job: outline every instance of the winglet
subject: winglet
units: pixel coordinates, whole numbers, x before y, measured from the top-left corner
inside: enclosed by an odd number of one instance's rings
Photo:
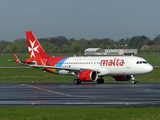
[[[14,52],[13,55],[17,63],[17,64],[21,64],[20,60],[18,58]]]

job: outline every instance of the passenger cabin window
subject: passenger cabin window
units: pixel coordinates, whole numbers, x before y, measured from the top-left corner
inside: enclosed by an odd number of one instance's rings
[[[137,61],[136,65],[137,64],[147,64],[147,61]]]

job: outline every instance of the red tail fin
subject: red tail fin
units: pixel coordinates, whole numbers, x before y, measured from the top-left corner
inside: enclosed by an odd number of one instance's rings
[[[26,31],[26,35],[28,44],[28,51],[29,49],[30,58],[48,58],[48,56],[45,52],[36,38],[32,32],[33,31]]]

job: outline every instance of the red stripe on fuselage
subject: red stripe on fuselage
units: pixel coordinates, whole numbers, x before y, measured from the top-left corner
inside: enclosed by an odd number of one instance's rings
[[[46,65],[50,66],[54,66],[55,65],[60,61],[66,58],[67,57],[50,57],[46,64]]]

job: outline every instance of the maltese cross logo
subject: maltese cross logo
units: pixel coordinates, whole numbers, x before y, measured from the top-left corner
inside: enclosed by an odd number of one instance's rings
[[[39,51],[37,50],[39,46],[40,45],[35,46],[35,44],[36,40],[33,41],[33,42],[30,40],[31,47],[28,46],[29,52],[31,52],[30,57],[30,59],[33,55],[35,58],[35,56],[34,52],[38,52],[39,54]]]

